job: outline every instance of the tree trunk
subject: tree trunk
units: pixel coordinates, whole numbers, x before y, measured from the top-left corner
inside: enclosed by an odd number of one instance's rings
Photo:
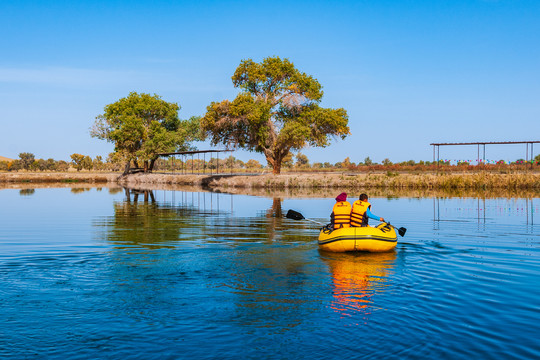
[[[147,173],[148,171],[148,167],[149,169],[148,165],[149,165],[147,160],[146,159],[143,163],[143,167],[144,173]]]
[[[273,151],[269,150],[264,152],[266,153],[265,154],[267,162],[272,166],[274,175],[279,175],[281,172],[281,168],[282,162],[284,158],[288,153],[290,151],[286,150],[277,150]]]
[[[283,218],[282,206],[281,205],[282,203],[281,198],[277,197],[273,197],[273,202],[271,210],[268,212],[270,216],[269,217],[279,218]]]
[[[277,162],[279,161],[275,160],[273,166],[273,174],[275,175],[279,175],[281,171],[281,161]]]
[[[130,167],[130,161],[127,161],[126,165],[125,166],[124,173],[123,171],[123,176],[127,175],[129,173]]]
[[[152,172],[154,168],[154,166],[156,159],[152,159],[150,162],[149,168],[149,172]]]
[[[275,175],[279,175],[281,172],[281,168],[283,157],[284,157],[282,153],[278,152],[277,154],[274,154],[273,159],[273,164],[272,162],[273,170],[273,174]]]

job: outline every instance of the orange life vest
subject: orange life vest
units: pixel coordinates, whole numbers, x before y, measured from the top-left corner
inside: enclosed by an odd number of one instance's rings
[[[334,229],[345,228],[350,227],[351,215],[351,207],[350,203],[346,201],[341,201],[343,202],[338,202],[334,205],[331,217],[334,225]]]
[[[351,226],[356,227],[366,226],[368,223],[368,218],[365,214],[367,210],[371,206],[370,202],[358,200],[353,203],[351,217]]]

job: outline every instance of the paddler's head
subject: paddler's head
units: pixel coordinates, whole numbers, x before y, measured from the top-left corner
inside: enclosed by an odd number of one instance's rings
[[[346,201],[347,197],[347,194],[344,192],[343,192],[340,194],[335,198],[337,202],[339,202]]]
[[[368,195],[364,193],[360,195],[359,200],[362,201],[367,201],[368,199]]]

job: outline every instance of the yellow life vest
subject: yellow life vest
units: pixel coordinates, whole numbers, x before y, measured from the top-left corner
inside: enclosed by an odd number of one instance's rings
[[[334,205],[331,218],[334,225],[334,229],[342,228],[346,228],[350,227],[351,213],[351,207],[350,203],[346,201],[341,201],[343,202],[338,202]]]
[[[351,226],[356,227],[366,226],[368,223],[368,218],[365,214],[367,210],[371,206],[370,202],[358,200],[353,203],[351,217]]]

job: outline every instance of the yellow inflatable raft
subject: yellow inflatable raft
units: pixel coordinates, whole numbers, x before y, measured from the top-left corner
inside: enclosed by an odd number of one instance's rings
[[[321,231],[318,240],[319,248],[324,251],[337,252],[363,251],[372,252],[385,252],[393,250],[397,244],[397,235],[394,227],[385,223],[381,223],[376,227],[357,227],[343,228],[331,231],[325,226]]]

